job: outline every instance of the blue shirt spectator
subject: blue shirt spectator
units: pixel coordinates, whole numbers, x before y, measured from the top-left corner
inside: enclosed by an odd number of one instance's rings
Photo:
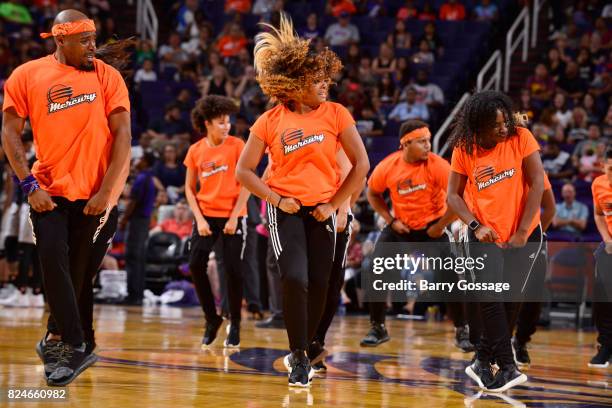
[[[498,15],[498,10],[497,5],[491,3],[491,0],[482,0],[479,5],[474,8],[474,15],[476,20],[481,21],[492,21],[497,19]]]
[[[396,105],[389,115],[389,119],[403,122],[404,121],[412,119],[419,119],[425,121],[429,120],[429,112],[425,104],[416,102],[417,93],[413,87],[409,87],[406,93],[406,98],[407,100]]]
[[[589,213],[588,207],[584,204],[575,200],[576,191],[572,183],[567,183],[562,188],[562,192],[563,202],[556,205],[556,215],[553,221],[553,227],[558,230],[572,233],[578,235],[585,230]]]
[[[164,148],[162,160],[157,161],[153,167],[152,173],[162,185],[158,186],[158,190],[161,187],[166,188],[171,186],[180,188],[184,187],[186,174],[186,170],[183,164],[178,159],[178,154],[176,146],[170,143],[163,147]]]
[[[318,19],[316,13],[312,13],[308,15],[306,23],[306,27],[300,30],[300,36],[304,37],[304,38],[313,40],[317,38],[322,36],[322,33],[318,25]]]

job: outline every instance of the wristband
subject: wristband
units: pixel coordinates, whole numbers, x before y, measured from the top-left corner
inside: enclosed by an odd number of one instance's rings
[[[276,206],[278,208],[280,208],[280,204],[283,198],[282,196],[278,196],[280,197],[278,202]]]
[[[19,185],[24,195],[28,196],[37,190],[41,188],[40,187],[35,177],[31,174],[28,176],[23,180],[19,182]]]

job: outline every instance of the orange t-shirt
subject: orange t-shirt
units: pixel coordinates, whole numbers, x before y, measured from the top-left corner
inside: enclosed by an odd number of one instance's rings
[[[348,0],[341,0],[343,1],[336,2],[336,4],[332,6],[332,14],[334,17],[338,17],[343,13],[354,14],[358,11],[352,1]]]
[[[594,179],[591,187],[595,209],[603,211],[609,232],[612,236],[612,186],[605,174]]]
[[[468,205],[480,223],[492,228],[499,236],[498,243],[506,243],[518,228],[526,201],[527,195],[527,184],[523,173],[522,162],[524,158],[539,150],[539,145],[529,130],[525,128],[517,127],[517,134],[498,144],[493,149],[486,151],[476,148],[472,155],[468,155],[463,148],[454,148],[451,163],[451,170],[468,177],[466,189],[470,188],[471,205]],[[528,233],[533,231],[540,222],[539,212],[532,221]]]
[[[123,108],[129,112],[130,108],[128,92],[123,79],[118,71],[100,60],[94,59],[94,71],[80,71],[75,68],[58,62],[52,54],[17,67],[5,83],[3,111],[13,108],[21,118],[29,117],[33,132],[37,161],[33,164],[32,172],[42,189],[51,195],[64,197],[69,200],[88,199],[98,191],[109,164],[113,139],[108,122],[108,115],[117,108]]]
[[[340,177],[336,159],[336,153],[339,147],[339,135],[350,126],[355,124],[354,119],[344,106],[331,102],[324,102],[317,109],[306,114],[298,114],[291,111],[283,105],[278,105],[261,115],[250,129],[253,134],[264,142],[270,151],[271,167],[266,184],[274,191],[282,196],[295,198],[305,206],[312,206],[330,201],[340,185]]]
[[[228,136],[222,144],[217,146],[210,146],[206,137],[191,146],[184,161],[186,167],[198,172],[199,188],[196,197],[203,216],[227,218],[230,216],[240,194],[241,186],[235,177],[236,165],[244,146],[244,142],[240,138]],[[245,216],[247,212],[245,205],[238,215]]]
[[[239,38],[234,38],[228,35],[224,36],[219,40],[218,47],[220,54],[224,57],[232,57],[238,55],[241,50],[245,48],[247,44],[247,40],[243,37]]]
[[[471,199],[472,195],[472,191],[474,190],[474,186],[468,183],[466,185],[463,196],[467,206],[471,213],[473,208]],[[546,173],[544,171],[544,191],[548,190],[552,190],[552,186]],[[528,192],[529,188],[528,184],[525,182],[526,193]]]
[[[411,229],[417,230],[425,228],[429,223],[443,216],[447,210],[446,199],[446,193],[450,169],[449,162],[430,152],[427,160],[416,163],[409,163],[404,160],[402,150],[390,155],[377,165],[373,171],[368,182],[369,188],[380,193],[389,189],[394,215]]]
[[[464,20],[466,16],[465,13],[465,7],[461,4],[443,4],[440,9],[440,19],[443,20],[455,21],[456,20]]]
[[[160,225],[162,231],[164,232],[176,234],[179,238],[183,239],[191,235],[193,227],[193,220],[188,220],[184,222],[178,222],[175,218],[170,218],[163,221]]]
[[[225,8],[226,12],[230,11],[234,11],[245,14],[250,12],[251,6],[251,0],[226,0],[225,3]]]

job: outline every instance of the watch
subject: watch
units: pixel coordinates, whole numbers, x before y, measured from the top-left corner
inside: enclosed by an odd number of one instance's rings
[[[475,231],[480,227],[480,223],[475,219],[468,224],[468,226],[471,231]]]

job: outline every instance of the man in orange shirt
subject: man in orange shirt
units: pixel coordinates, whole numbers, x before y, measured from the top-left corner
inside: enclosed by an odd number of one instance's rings
[[[393,242],[448,242],[446,228],[456,217],[448,209],[446,203],[446,191],[450,166],[447,161],[431,152],[431,134],[426,123],[419,120],[410,120],[403,123],[400,129],[400,150],[390,155],[377,165],[372,173],[368,182],[367,198],[374,210],[384,218],[387,224],[377,241],[378,246]],[[385,302],[369,302],[371,329],[361,342],[361,346],[376,346],[389,340],[389,336],[385,324]],[[384,199],[383,194],[388,189],[390,194],[393,216]]]
[[[309,387],[314,374],[306,350],[315,335],[323,314],[334,256],[336,233],[335,212],[361,184],[369,168],[367,154],[352,117],[346,108],[339,104],[326,101],[330,81],[341,70],[341,63],[335,54],[327,49],[317,53],[310,49],[309,42],[296,36],[291,21],[282,13],[279,29],[269,26],[271,32],[260,33],[256,38],[255,65],[262,90],[280,104],[262,114],[251,128],[251,134],[238,163],[237,176],[240,182],[253,193],[267,202],[270,235],[282,280],[283,313],[291,352],[283,361],[289,372],[288,386]],[[341,183],[336,156],[340,145],[353,166],[346,177]],[[265,183],[254,172],[267,148],[272,160],[269,175]]]
[[[172,218],[169,218],[161,222],[150,231],[151,234],[157,232],[166,232],[176,234],[179,238],[183,239],[189,236],[192,232],[192,228],[193,220],[187,203],[184,199],[180,199],[175,205]]]
[[[236,164],[245,143],[239,138],[228,135],[231,125],[229,115],[237,112],[238,108],[230,98],[214,95],[210,95],[198,101],[192,112],[192,124],[204,137],[190,147],[184,162],[187,169],[185,189],[186,197],[195,219],[190,251],[189,266],[194,284],[206,319],[205,332],[202,341],[202,347],[206,347],[213,343],[223,320],[217,313],[211,286],[206,272],[209,255],[218,239],[222,239],[223,255],[230,313],[230,324],[227,328],[227,337],[224,343],[225,348],[240,347],[241,306],[243,290],[241,266],[244,254],[246,234],[246,203],[250,195],[248,191],[240,185],[235,176]]]
[[[45,291],[51,312],[47,326],[48,332],[42,346],[43,359],[49,374],[47,380],[50,385],[67,385],[97,359],[86,346],[77,299],[88,273],[90,251],[107,219],[107,213],[112,205],[112,192],[130,155],[130,121],[128,92],[122,77],[116,69],[96,58],[95,23],[77,10],[64,10],[55,18],[51,33],[40,34],[45,38],[53,36],[57,47],[54,54],[26,63],[15,69],[5,84],[2,139],[4,149],[32,208],[31,217],[42,266]],[[30,174],[20,137],[26,118],[30,119],[37,148],[37,160]]]
[[[485,267],[474,278],[479,282],[508,282],[514,293],[518,293],[528,280],[542,246],[542,232],[540,226],[540,204],[544,190],[543,179],[544,172],[538,151],[539,147],[533,135],[525,128],[518,126],[512,111],[512,100],[501,92],[485,91],[473,95],[462,109],[451,137],[454,145],[448,189],[448,204],[469,227],[467,251],[471,258],[486,258]],[[468,315],[471,342],[476,346],[476,356],[474,361],[465,371],[482,389],[494,392],[501,392],[527,381],[527,377],[517,369],[512,352],[510,334],[521,303],[503,303],[495,293],[475,292],[472,304],[476,308]],[[500,368],[494,377],[491,367],[493,359]],[[463,198],[466,188],[469,193],[469,203]],[[528,240],[534,243],[526,247]]]
[[[235,23],[232,23],[228,33],[220,38],[217,46],[220,54],[225,58],[234,57],[238,55],[247,45],[247,40],[242,31],[239,24]]]
[[[441,6],[440,11],[440,20],[454,21],[465,20],[466,14],[464,5],[460,3],[456,0],[450,0]]]
[[[589,367],[604,368],[608,367],[612,358],[612,146],[609,146],[606,153],[605,173],[594,180],[592,186],[592,190],[594,205],[594,215],[597,228],[603,239],[595,254],[596,260],[596,267],[594,288],[593,311],[595,325],[599,333],[597,340],[599,344],[598,352],[589,362]]]

